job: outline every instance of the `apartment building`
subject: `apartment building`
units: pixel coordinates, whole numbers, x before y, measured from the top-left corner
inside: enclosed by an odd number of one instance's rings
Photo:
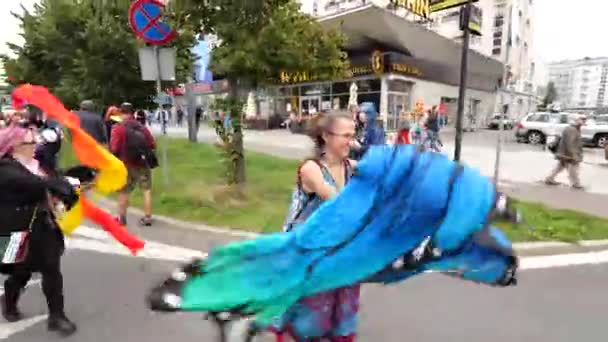
[[[481,36],[472,36],[470,43],[472,49],[497,60],[506,65],[511,74],[510,81],[507,87],[508,91],[500,90],[497,95],[497,111],[505,105],[509,105],[511,115],[520,116],[534,109],[539,101],[537,90],[538,86],[537,71],[538,67],[534,47],[534,0],[480,0],[474,5],[480,8],[482,14],[481,21]],[[459,9],[454,9],[433,14],[429,27],[435,31],[447,37],[458,41],[462,41],[462,34],[459,28]]]
[[[556,62],[548,64],[548,77],[549,81],[554,83],[558,96],[558,100],[563,108],[573,108],[590,109],[598,107],[608,107],[608,97],[606,93],[608,81],[608,57],[600,58],[586,58],[578,60],[569,60]]]

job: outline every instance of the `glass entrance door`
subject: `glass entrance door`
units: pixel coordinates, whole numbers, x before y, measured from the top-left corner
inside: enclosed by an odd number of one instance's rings
[[[388,101],[387,126],[387,130],[394,130],[398,129],[399,121],[399,116],[401,112],[407,112],[409,108],[409,97],[405,94],[398,94],[388,93]]]
[[[304,114],[314,114],[318,112],[319,112],[321,103],[321,97],[319,96],[302,96],[300,99],[300,103],[301,113]]]

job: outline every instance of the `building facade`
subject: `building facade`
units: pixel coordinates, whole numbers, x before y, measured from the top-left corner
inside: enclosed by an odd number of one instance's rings
[[[578,60],[570,60],[551,63],[548,66],[548,78],[550,82],[553,82],[556,88],[559,102],[563,108],[573,108],[590,109],[600,107],[608,107],[608,97],[606,93],[608,82],[608,57],[601,58],[586,58]]]
[[[534,11],[533,0],[479,0],[475,5],[481,9],[481,36],[473,35],[469,38],[471,49],[483,55],[496,60],[507,66],[510,71],[510,81],[508,85],[496,91],[495,107],[485,115],[490,115],[494,112],[501,111],[508,105],[510,115],[514,117],[520,117],[531,111],[535,110],[540,101],[536,74],[537,64],[534,51]],[[383,8],[387,8],[397,15],[412,21],[418,21],[423,26],[447,38],[460,43],[462,39],[462,32],[459,26],[460,8],[450,9],[432,14],[429,21],[423,21],[409,11],[401,8],[395,9],[390,6],[391,0],[301,0],[303,12],[320,17],[335,15],[359,7],[371,4]]]
[[[481,36],[471,36],[471,48],[504,64],[510,72],[510,81],[506,88],[497,91],[496,111],[500,111],[504,106],[508,104],[510,115],[516,117],[522,116],[535,109],[539,102],[537,69],[539,68],[534,49],[534,0],[480,0],[475,4],[481,11]],[[451,39],[461,42],[462,34],[459,28],[459,9],[454,9],[433,14],[429,27],[435,31]]]
[[[452,56],[459,56],[461,48],[458,43],[432,31],[415,15],[404,9],[390,9],[389,0],[381,1],[322,1],[303,1],[302,10],[317,16],[320,24],[327,29],[337,29],[347,36],[347,51],[352,69],[352,77],[336,80],[320,80],[304,72],[282,76],[281,85],[259,108],[268,108],[270,115],[276,114],[283,115],[287,112],[305,114],[325,110],[345,110],[350,106],[352,89],[356,89],[357,102],[371,102],[375,103],[388,129],[395,129],[400,112],[410,112],[419,101],[427,107],[438,105],[442,108],[450,123],[455,123],[460,76],[460,59]],[[468,86],[465,102],[465,127],[477,127],[484,124],[483,119],[491,116],[495,108],[496,91],[503,76],[503,68],[500,62],[474,51],[470,56]]]

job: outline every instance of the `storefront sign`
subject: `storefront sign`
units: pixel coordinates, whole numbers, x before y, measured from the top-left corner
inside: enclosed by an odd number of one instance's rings
[[[344,76],[344,78],[353,78],[361,76],[374,75],[381,75],[390,72],[402,74],[415,77],[422,77],[423,73],[419,67],[397,60],[395,60],[391,57],[392,53],[386,53],[376,50],[372,52],[371,57],[363,58],[358,58],[364,56],[356,56],[354,60],[351,58],[351,65]],[[279,76],[279,83],[284,84],[291,84],[298,83],[319,81],[323,80],[319,76],[309,72],[281,72]]]
[[[416,77],[422,77],[423,75],[422,71],[418,68],[417,67],[401,63],[393,63],[389,66],[391,66],[391,71],[398,73],[409,75]]]
[[[429,18],[431,12],[430,9],[430,3],[434,2],[431,0],[390,0],[391,5],[396,8],[403,8],[421,17],[425,18]]]
[[[445,10],[464,5],[469,1],[467,0],[430,0],[430,12],[432,13],[440,11]],[[473,0],[474,3],[480,1],[478,0]]]
[[[468,28],[471,34],[481,36],[482,26],[482,11],[480,7],[476,6],[472,6],[470,15]],[[464,17],[465,7],[462,7],[460,11],[460,29],[463,30],[466,24],[464,23],[465,19]]]

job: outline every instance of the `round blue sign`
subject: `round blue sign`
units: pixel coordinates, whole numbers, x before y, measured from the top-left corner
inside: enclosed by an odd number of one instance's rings
[[[130,6],[129,22],[136,35],[148,43],[157,45],[164,44],[172,40],[175,36],[175,31],[167,24],[162,21],[164,9],[164,4],[158,0],[137,0]]]

